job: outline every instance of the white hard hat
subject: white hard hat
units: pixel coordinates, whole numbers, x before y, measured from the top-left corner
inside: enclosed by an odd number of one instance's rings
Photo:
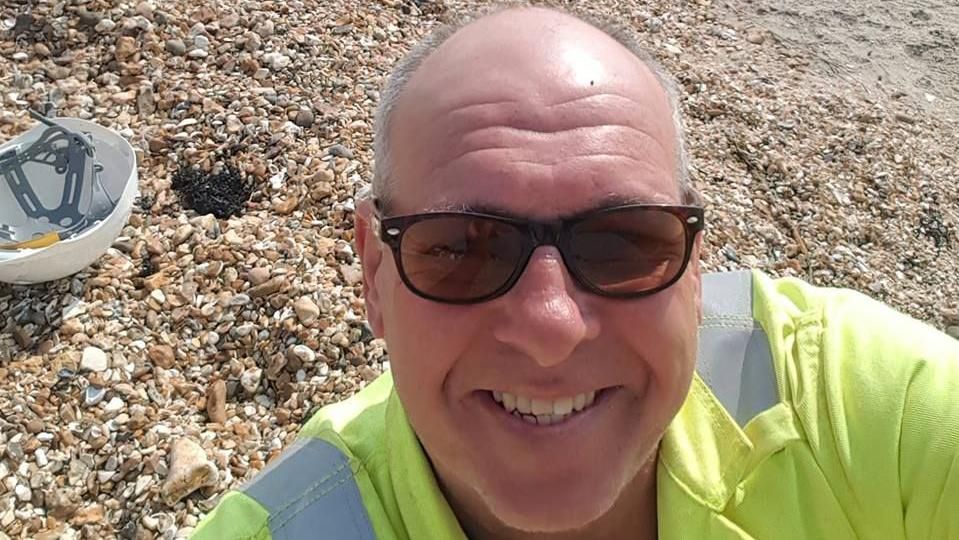
[[[116,132],[92,122],[74,118],[47,118],[31,112],[42,123],[0,147],[0,282],[25,284],[56,280],[78,272],[91,264],[110,247],[126,224],[138,193],[138,179],[135,154],[130,144]]]

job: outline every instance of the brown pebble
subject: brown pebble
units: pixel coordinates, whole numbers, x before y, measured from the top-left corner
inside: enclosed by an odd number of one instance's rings
[[[169,369],[173,367],[175,363],[175,354],[173,348],[168,345],[153,345],[148,350],[147,356],[153,364],[164,369]]]
[[[211,383],[207,391],[206,402],[206,409],[209,420],[216,423],[225,424],[227,420],[226,409],[226,383],[221,379]]]
[[[280,277],[276,277],[260,285],[255,286],[249,289],[246,293],[252,298],[266,297],[279,292],[285,283],[285,279]]]

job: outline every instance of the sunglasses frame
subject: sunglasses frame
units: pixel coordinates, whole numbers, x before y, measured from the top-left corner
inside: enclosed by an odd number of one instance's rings
[[[401,279],[409,290],[422,298],[446,304],[474,304],[489,301],[504,295],[518,282],[535,250],[542,246],[554,246],[559,251],[568,271],[578,285],[588,291],[604,297],[618,299],[633,299],[651,295],[670,287],[682,277],[688,266],[696,235],[705,229],[704,208],[697,206],[684,205],[628,204],[589,210],[564,219],[545,221],[528,220],[492,214],[462,211],[431,212],[390,217],[381,217],[378,211],[374,212],[372,227],[373,233],[390,248]],[[522,256],[508,279],[497,289],[480,297],[451,300],[426,293],[411,283],[404,269],[401,249],[402,239],[409,228],[418,222],[451,217],[470,217],[488,219],[511,226],[523,233],[524,240]],[[571,228],[586,220],[600,215],[631,209],[665,212],[677,217],[683,228],[685,239],[683,260],[675,276],[666,282],[652,289],[627,293],[614,293],[605,291],[591,283],[575,265],[570,265],[568,256]]]

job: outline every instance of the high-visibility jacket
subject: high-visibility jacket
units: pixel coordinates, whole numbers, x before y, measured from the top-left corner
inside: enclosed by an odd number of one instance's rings
[[[794,278],[772,279],[757,271],[704,275],[704,308],[697,371],[686,400],[662,439],[657,470],[658,535],[664,539],[937,539],[959,539],[959,341],[864,296],[848,290],[816,288]],[[198,528],[194,539],[465,539],[410,425],[387,373],[349,399],[321,410],[304,426],[298,441],[241,490],[228,493]]]

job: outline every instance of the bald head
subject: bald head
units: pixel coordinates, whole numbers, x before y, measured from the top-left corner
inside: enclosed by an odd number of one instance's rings
[[[632,39],[614,30],[603,29],[566,13],[546,8],[512,8],[492,13],[458,26],[441,28],[422,41],[395,69],[384,92],[377,115],[374,193],[381,201],[391,200],[396,180],[419,177],[455,166],[458,157],[478,157],[499,147],[510,146],[504,162],[526,163],[539,168],[567,169],[570,164],[563,156],[580,154],[602,156],[609,141],[656,151],[643,152],[643,163],[632,163],[649,174],[667,175],[674,183],[676,197],[687,203],[690,198],[680,124],[671,81]],[[543,148],[559,146],[565,151],[552,157]],[[580,131],[590,127],[600,128],[588,133]],[[668,156],[669,163],[662,163],[661,156]],[[421,159],[428,148],[429,159]]]

